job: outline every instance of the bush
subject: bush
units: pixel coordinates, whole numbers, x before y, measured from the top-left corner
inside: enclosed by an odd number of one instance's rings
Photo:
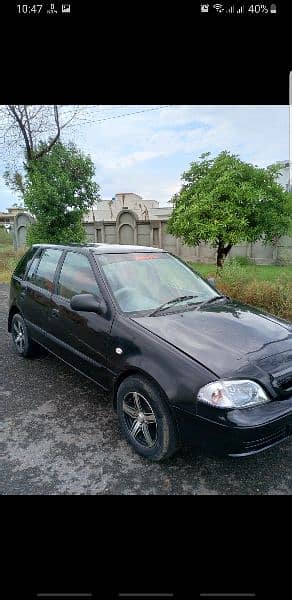
[[[240,288],[240,290],[244,288],[250,279],[250,276],[248,271],[236,261],[231,260],[226,262],[223,269],[218,272],[217,276],[219,281],[223,281],[228,284],[232,287]]]
[[[0,244],[7,245],[11,245],[12,243],[12,238],[11,234],[8,233],[5,228],[0,225]]]
[[[279,266],[287,266],[291,264],[291,254],[289,251],[282,248],[281,250],[281,254],[277,256],[276,264]]]
[[[249,273],[244,268],[233,261],[228,261],[221,272],[216,279],[216,286],[222,293],[242,302],[251,305],[285,319],[292,321],[292,283],[284,276],[272,282],[266,281],[257,281],[254,276],[251,280]]]
[[[225,265],[230,263],[235,264],[241,266],[247,266],[254,265],[254,263],[249,257],[245,256],[236,256],[229,259]]]
[[[24,247],[20,248],[16,251],[11,247],[9,247],[0,253],[0,283],[9,283],[12,273],[21,257],[27,249]]]

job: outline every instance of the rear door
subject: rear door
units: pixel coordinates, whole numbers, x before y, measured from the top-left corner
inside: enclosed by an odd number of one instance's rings
[[[110,334],[113,317],[111,307],[96,277],[91,260],[87,254],[79,251],[67,251],[65,256],[58,270],[55,292],[52,296],[52,302],[48,319],[48,347],[64,360],[93,379],[105,389],[109,387],[111,380],[111,374],[107,367],[107,357],[110,340]],[[107,314],[101,315],[90,312],[76,311],[71,308],[70,300],[75,294],[90,293],[103,298],[107,305]]]
[[[48,316],[51,305],[51,299],[53,288],[54,277],[58,263],[63,253],[63,250],[54,248],[41,248],[33,258],[26,277],[25,288],[25,292],[23,296],[22,307],[24,317],[33,338],[42,343],[46,344],[46,333]]]
[[[10,290],[10,306],[17,306],[23,313],[23,303],[25,295],[26,285],[25,278],[30,266],[32,261],[37,254],[39,249],[36,247],[31,247],[24,255],[20,260],[17,265],[13,273],[11,281]]]

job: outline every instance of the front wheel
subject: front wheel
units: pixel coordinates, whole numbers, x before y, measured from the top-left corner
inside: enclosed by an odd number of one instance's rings
[[[119,387],[117,394],[117,412],[121,428],[127,440],[139,454],[153,461],[160,461],[173,455],[178,446],[176,429],[174,421],[170,412],[158,388],[145,378],[138,375],[133,375],[124,380]]]
[[[36,344],[30,339],[27,327],[25,322],[21,314],[17,313],[13,317],[11,325],[11,330],[14,347],[19,355],[25,357],[29,357],[33,356],[38,353],[38,348]]]

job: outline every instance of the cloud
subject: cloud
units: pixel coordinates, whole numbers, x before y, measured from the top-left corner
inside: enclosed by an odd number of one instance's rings
[[[283,140],[285,126],[285,118],[283,114],[277,119],[278,113],[289,112],[283,107],[272,109],[261,108],[231,109],[221,108],[210,110],[194,108],[175,108],[167,112],[162,112],[159,116],[152,112],[152,117],[147,113],[137,121],[137,116],[125,119],[120,122],[112,120],[107,123],[107,128],[94,128],[95,161],[105,168],[124,168],[154,159],[180,153],[193,153],[198,156],[201,152],[208,150],[215,151],[226,148],[239,153],[243,151],[255,161],[258,155],[261,161],[267,156],[266,163],[275,152],[267,152],[267,139],[275,147],[276,138]],[[96,146],[102,146],[100,152],[96,152]]]
[[[116,192],[131,191],[136,192],[146,198],[155,199],[165,205],[175,191],[179,191],[181,174],[187,169],[191,161],[197,160],[203,152],[209,151],[214,155],[225,149],[239,155],[242,159],[261,166],[266,166],[278,160],[288,159],[288,106],[268,106],[264,107],[238,106],[197,106],[191,105],[173,106],[159,110],[98,122],[96,120],[144,109],[148,106],[127,105],[121,106],[108,105],[94,109],[92,122],[73,131],[67,132],[65,140],[72,139],[81,149],[92,157],[96,168],[96,179],[100,185],[102,197],[111,198]],[[16,198],[3,185],[0,189],[0,206],[9,206]]]

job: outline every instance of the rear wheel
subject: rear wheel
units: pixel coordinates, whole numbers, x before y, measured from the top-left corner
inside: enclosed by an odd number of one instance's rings
[[[136,451],[141,455],[153,461],[160,461],[171,456],[178,448],[176,427],[172,416],[158,388],[145,378],[138,375],[133,375],[124,380],[119,387],[117,394],[117,412],[121,428],[126,438]]]
[[[12,317],[11,329],[12,337],[15,349],[20,356],[27,357],[35,356],[38,352],[38,346],[30,338],[27,327],[23,318],[21,314],[17,313]]]

